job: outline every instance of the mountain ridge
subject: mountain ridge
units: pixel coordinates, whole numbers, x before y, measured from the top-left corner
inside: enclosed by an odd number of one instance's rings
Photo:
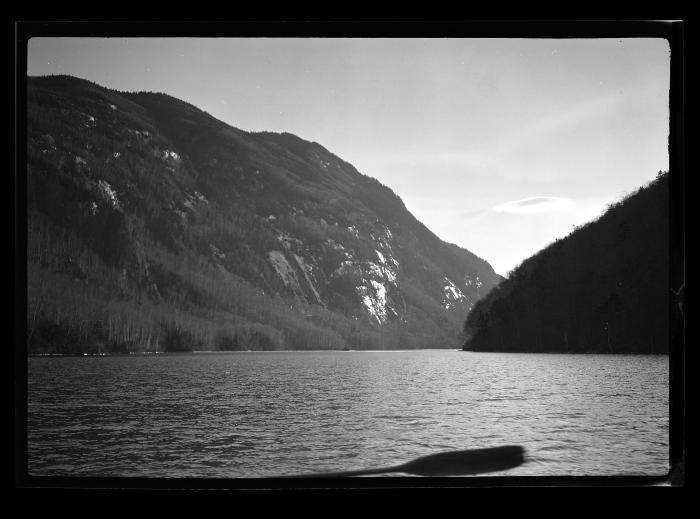
[[[452,347],[459,339],[462,317],[476,301],[501,279],[485,260],[458,246],[444,242],[414,217],[393,191],[318,144],[285,132],[247,132],[233,127],[190,104],[163,93],[118,92],[78,78],[62,76],[29,77],[28,82],[28,253],[30,351],[73,348],[142,351],[160,348],[168,351],[200,346],[216,349],[293,349],[322,346],[333,349],[379,347]]]

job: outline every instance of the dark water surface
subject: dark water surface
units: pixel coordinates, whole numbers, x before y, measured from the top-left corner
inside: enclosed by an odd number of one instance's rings
[[[28,378],[28,454],[30,475],[68,476],[212,477],[219,478],[252,477],[394,465],[424,455],[449,450],[516,444],[524,446],[532,460],[520,467],[492,475],[663,475],[669,471],[668,414],[668,356],[508,354],[432,350],[389,352],[248,352],[213,354],[101,357],[30,358]]]

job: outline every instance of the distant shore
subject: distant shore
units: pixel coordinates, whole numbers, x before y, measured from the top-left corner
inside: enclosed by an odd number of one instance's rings
[[[459,352],[482,353],[532,354],[565,355],[669,355],[669,352],[606,352],[602,351],[578,352],[548,352],[536,351],[526,352],[476,351],[448,348],[420,348],[418,349],[374,350],[252,350],[210,350],[175,352],[140,352],[118,353],[28,353],[27,357],[119,357],[142,356],[172,356],[195,355],[220,354],[258,353],[305,352],[309,353],[320,352],[341,352],[345,353],[360,352],[399,352],[444,350]]]

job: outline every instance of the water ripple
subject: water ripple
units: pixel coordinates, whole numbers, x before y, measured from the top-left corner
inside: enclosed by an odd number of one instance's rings
[[[659,356],[547,355],[487,354],[447,351],[408,351],[400,352],[280,352],[139,357],[29,358],[28,447],[30,474],[64,476],[185,477],[227,478],[268,476],[393,465],[421,456],[447,450],[518,444],[527,448],[527,464],[497,475],[592,475],[665,474],[668,470],[668,358]]]

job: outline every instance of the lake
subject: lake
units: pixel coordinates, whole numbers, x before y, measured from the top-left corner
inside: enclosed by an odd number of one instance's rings
[[[30,475],[240,478],[395,465],[423,455],[450,450],[517,444],[527,448],[528,463],[492,476],[539,475],[663,475],[669,471],[669,356],[577,355],[480,353],[449,350],[414,351],[348,352],[247,352],[174,355],[28,358],[28,458]]]

